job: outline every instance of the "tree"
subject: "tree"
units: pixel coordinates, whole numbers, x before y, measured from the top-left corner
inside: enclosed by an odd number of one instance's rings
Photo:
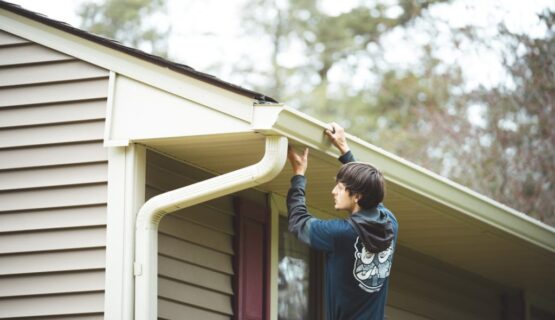
[[[484,115],[487,125],[476,133],[484,140],[478,147],[483,159],[479,164],[485,173],[481,182],[464,181],[469,185],[494,198],[551,225],[555,225],[555,201],[551,198],[555,191],[555,11],[547,10],[538,17],[547,30],[543,38],[534,38],[529,35],[512,33],[504,25],[500,26],[500,36],[507,46],[503,56],[505,67],[511,80],[508,84],[491,89],[481,88],[472,93],[474,101],[488,106]]]
[[[146,51],[158,56],[167,57],[168,47],[168,37],[171,30],[169,26],[163,27],[156,25],[153,18],[157,15],[164,15],[166,10],[166,0],[105,0],[103,3],[91,2],[84,3],[78,8],[77,13],[82,18],[81,28],[95,34],[101,35],[118,41],[125,45]],[[157,19],[158,22],[163,19]]]
[[[246,84],[326,121],[338,120],[352,133],[407,159],[543,221],[555,225],[553,193],[555,182],[555,128],[553,106],[554,100],[555,56],[553,11],[542,14],[542,21],[548,30],[544,38],[536,39],[526,35],[512,33],[506,28],[501,27],[494,44],[506,49],[499,54],[511,82],[469,90],[461,67],[456,63],[446,63],[435,55],[444,44],[436,41],[438,22],[426,15],[426,10],[443,1],[363,1],[350,11],[336,15],[324,11],[316,0],[294,0],[282,1],[252,0],[247,5],[250,9],[244,18],[246,31],[259,37],[263,49],[269,51],[269,63],[240,61],[238,72],[249,74],[260,72],[257,83]],[[431,25],[428,31],[429,42],[419,48],[420,59],[418,66],[400,67],[389,64],[383,53],[383,39],[389,34],[400,29],[410,30],[413,25],[424,21]],[[460,28],[451,28],[450,44],[455,52],[464,40],[476,46],[495,46],[482,37],[476,27],[468,26]],[[479,124],[468,115],[475,109],[482,110]],[[334,72],[350,76],[346,78],[330,77]],[[294,58],[290,51],[301,52],[302,59]]]
[[[370,44],[379,45],[380,38],[396,28],[408,25],[418,17],[430,6],[448,0],[432,0],[422,1],[402,0],[398,3],[369,1],[354,8],[350,11],[337,15],[325,12],[321,6],[321,1],[313,0],[290,0],[286,1],[252,0],[245,5],[244,25],[246,33],[268,39],[260,44],[262,49],[270,51],[270,68],[261,72],[261,62],[252,60],[250,64],[243,63],[239,65],[238,71],[250,73],[260,73],[261,78],[267,80],[262,84],[253,84],[257,88],[297,106],[302,106],[298,99],[299,93],[308,94],[312,92],[324,95],[328,94],[328,74],[333,68],[344,67],[352,69],[357,68],[352,62],[353,57],[375,58],[373,54],[367,49]],[[292,47],[298,47],[304,58],[304,63],[289,66],[285,57]],[[397,9],[398,14],[390,14],[391,9]]]

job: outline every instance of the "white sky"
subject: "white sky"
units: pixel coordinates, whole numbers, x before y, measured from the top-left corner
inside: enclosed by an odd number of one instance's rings
[[[211,66],[218,63],[224,67],[215,75],[233,82],[233,78],[230,74],[231,66],[245,55],[250,55],[263,63],[266,52],[263,44],[257,39],[240,37],[241,6],[246,0],[168,0],[170,21],[172,25],[172,34],[169,49],[170,58],[177,60],[201,71],[205,71]],[[538,20],[535,14],[548,6],[555,7],[555,1],[545,0],[458,0],[451,4],[434,6],[431,15],[448,20],[452,26],[463,26],[469,24],[482,26],[486,34],[490,29],[494,34],[496,23],[502,20],[513,30],[524,31],[538,36],[546,31],[536,26]],[[469,53],[448,51],[439,53],[447,61],[463,64],[471,85],[498,83],[503,76],[497,57],[494,53],[484,51]],[[7,0],[32,10],[79,27],[79,19],[75,13],[76,8],[85,0]],[[408,40],[406,34],[392,34],[388,41],[390,48],[387,53],[388,63],[403,65],[417,62],[407,49],[407,41],[426,42],[426,38],[411,34]],[[329,12],[338,13],[348,11],[358,0],[323,0],[322,7]],[[302,58],[295,59],[293,54],[286,56],[293,62],[302,63]],[[337,77],[345,77],[337,72]]]

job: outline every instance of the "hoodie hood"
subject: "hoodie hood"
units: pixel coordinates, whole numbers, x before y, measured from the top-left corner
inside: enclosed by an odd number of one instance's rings
[[[355,230],[367,250],[373,253],[381,252],[389,248],[394,238],[394,232],[393,225],[385,210],[381,210],[381,205],[372,209],[364,209],[353,214],[346,219],[346,220]]]

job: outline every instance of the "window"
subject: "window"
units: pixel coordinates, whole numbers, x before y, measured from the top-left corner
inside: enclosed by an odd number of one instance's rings
[[[322,254],[310,248],[305,244],[301,242],[292,234],[288,230],[288,222],[286,217],[280,216],[279,225],[279,249],[278,282],[278,319],[289,320],[314,319],[322,319],[323,293],[323,259]]]

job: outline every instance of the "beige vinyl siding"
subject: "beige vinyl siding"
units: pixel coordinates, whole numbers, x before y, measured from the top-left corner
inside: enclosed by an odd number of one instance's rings
[[[74,58],[0,31],[0,318],[21,318],[32,317],[52,319],[103,319],[106,232],[107,153],[102,144],[108,84],[108,72]]]
[[[501,289],[497,284],[491,283],[453,267],[444,264],[404,248],[398,248],[394,258],[393,268],[389,287],[387,315],[394,319],[406,320],[413,319],[451,319],[455,320],[474,319],[478,320],[501,319]]]
[[[192,319],[230,319],[233,314],[232,308],[233,246],[234,229],[233,224],[233,205],[231,197],[224,197],[182,210],[162,218],[159,231],[159,262],[158,293],[159,319],[182,319],[184,312]],[[147,199],[161,192],[188,185],[203,178],[198,176],[200,171],[150,151],[147,154]]]

